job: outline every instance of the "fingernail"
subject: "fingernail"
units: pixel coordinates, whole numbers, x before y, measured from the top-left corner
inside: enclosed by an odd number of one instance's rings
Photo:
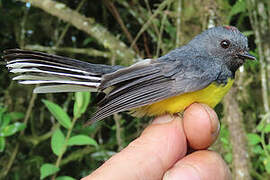
[[[173,120],[174,120],[174,116],[172,115],[166,114],[168,115],[163,115],[156,118],[154,120],[152,123],[153,124],[162,124],[170,122]]]
[[[170,170],[165,173],[163,177],[163,180],[201,180],[201,179],[198,172],[193,166],[187,165],[181,165],[183,166],[174,167]]]
[[[208,106],[204,104],[201,104],[202,106],[209,116],[211,127],[211,133],[214,137],[215,136],[219,133],[220,126],[220,122],[219,124],[218,118],[215,112]]]

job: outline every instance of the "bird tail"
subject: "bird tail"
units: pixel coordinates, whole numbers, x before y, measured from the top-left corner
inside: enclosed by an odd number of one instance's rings
[[[3,59],[7,62],[6,66],[8,67],[9,71],[13,73],[18,74],[18,76],[14,77],[13,80],[18,80],[22,84],[39,84],[42,86],[39,86],[34,89],[34,93],[47,93],[66,92],[89,91],[97,91],[101,81],[102,75],[113,72],[121,67],[104,65],[93,64],[73,59],[50,54],[32,51],[17,49],[11,49],[6,51],[5,49]]]

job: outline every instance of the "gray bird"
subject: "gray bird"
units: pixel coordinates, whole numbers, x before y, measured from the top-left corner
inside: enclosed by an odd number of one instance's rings
[[[99,108],[90,121],[95,122],[118,112],[129,110],[136,115],[141,116],[155,116],[168,113],[171,114],[182,112],[186,107],[195,102],[204,103],[211,107],[215,107],[229,90],[233,83],[236,71],[245,61],[245,59],[255,60],[255,57],[248,53],[248,43],[247,39],[237,28],[230,26],[220,26],[209,29],[198,35],[186,45],[176,49],[163,56],[156,59],[146,59],[128,67],[93,64],[65,57],[38,52],[18,49],[12,49],[4,51],[3,59],[7,61],[7,66],[11,73],[20,74],[12,79],[17,80],[22,84],[38,84],[42,85],[34,89],[34,93],[76,92],[77,91],[94,91],[106,93],[104,97],[98,104]]]

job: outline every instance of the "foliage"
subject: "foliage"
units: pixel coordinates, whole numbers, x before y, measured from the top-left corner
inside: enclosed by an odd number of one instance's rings
[[[267,120],[270,116],[270,114],[267,114],[263,116],[262,119],[256,128],[257,133],[248,133],[247,135],[250,148],[253,155],[253,158],[257,158],[256,163],[254,163],[255,167],[259,168],[261,170],[259,171],[270,173],[270,145],[265,141],[270,132],[270,124],[265,122],[267,121]]]
[[[124,44],[126,48],[135,52],[142,58],[155,58],[187,42],[197,34],[208,27],[211,18],[217,25],[228,24],[236,26],[248,36],[251,53],[260,58],[260,49],[255,41],[256,35],[250,19],[250,13],[257,10],[249,5],[251,0],[206,0],[182,1],[181,12],[177,12],[176,1],[160,1],[154,0],[144,1],[130,0],[132,1],[116,0],[112,3],[120,16],[120,20],[111,10],[106,1],[72,1],[64,0],[58,1],[80,14],[90,18],[89,22],[106,31],[95,31],[95,35],[82,31],[77,27],[43,11],[24,1],[8,0],[0,0],[0,20],[1,24],[0,39],[0,50],[17,47],[48,52],[84,60],[92,63],[113,64],[129,64],[134,60],[123,57],[112,50],[115,45],[110,43]],[[32,87],[19,85],[12,82],[6,68],[1,65],[0,83],[0,179],[46,179],[69,180],[82,178],[92,172],[111,156],[138,136],[148,122],[148,118],[135,118],[126,113],[121,113],[118,122],[120,126],[115,125],[116,120],[112,117],[86,127],[84,125],[95,110],[95,101],[101,97],[95,93],[84,92],[40,95],[32,95]],[[262,88],[259,62],[245,64],[242,82],[237,98],[244,117],[251,159],[251,174],[254,179],[270,179],[270,155],[269,135],[270,131],[269,116],[265,111],[261,94]],[[215,147],[221,154],[232,169],[233,153],[228,126],[222,123],[220,136]],[[221,105],[216,108],[221,120],[224,116]],[[266,1],[259,0],[267,5],[268,14],[270,7]],[[124,23],[125,28],[118,24],[121,19]],[[177,27],[177,19],[181,20]],[[210,14],[213,10],[215,17]],[[90,56],[88,52],[93,52]]]
[[[21,119],[25,116],[24,115],[23,113],[15,112],[7,113],[5,108],[1,107],[0,108],[0,152],[3,152],[5,148],[6,140],[7,137],[15,135],[16,133],[25,129],[26,125],[23,123],[19,122],[15,122],[11,124],[12,121],[16,121]]]
[[[82,134],[70,135],[73,131],[74,126],[78,118],[85,112],[90,101],[90,92],[76,92],[75,95],[75,101],[73,109],[74,115],[72,122],[68,115],[61,107],[54,103],[47,100],[43,100],[44,104],[56,119],[62,127],[68,130],[65,136],[60,127],[56,128],[52,134],[51,143],[51,148],[53,152],[57,157],[55,165],[46,163],[41,166],[40,173],[40,179],[44,179],[45,177],[50,176],[56,174],[60,170],[59,166],[61,162],[63,156],[66,152],[68,148],[78,145],[78,146],[87,145],[94,146],[98,148],[97,142],[92,138],[86,135]],[[72,179],[72,178],[68,176],[64,177]]]

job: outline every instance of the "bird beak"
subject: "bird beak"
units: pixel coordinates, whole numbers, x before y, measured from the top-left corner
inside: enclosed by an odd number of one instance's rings
[[[256,57],[253,56],[246,51],[241,51],[243,52],[240,52],[236,55],[241,59],[247,59],[252,60],[256,60]]]

